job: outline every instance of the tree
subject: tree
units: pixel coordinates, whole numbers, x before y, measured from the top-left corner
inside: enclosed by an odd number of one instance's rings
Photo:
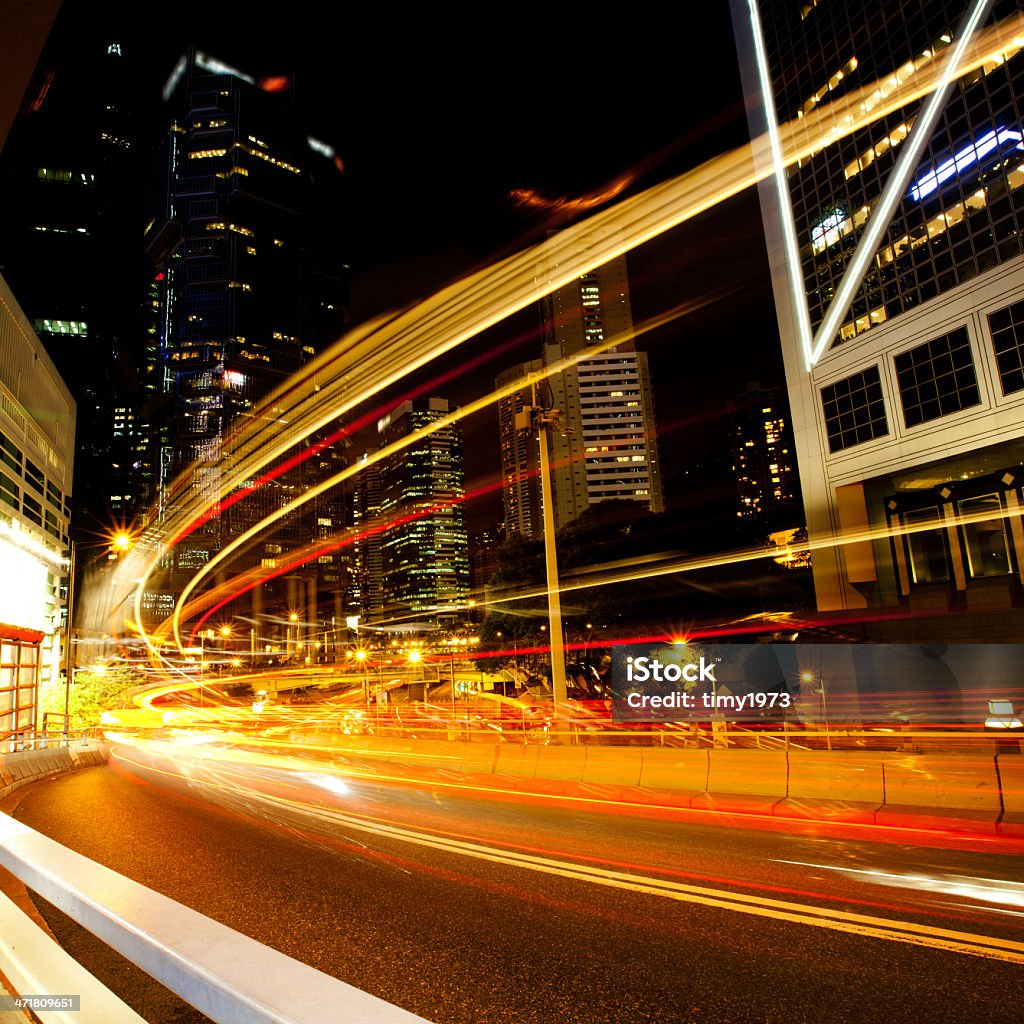
[[[146,682],[145,674],[134,666],[120,664],[77,670],[68,697],[69,729],[73,732],[99,725],[103,711],[128,705],[131,694]],[[40,714],[48,713],[63,716],[65,709],[65,686],[61,680],[43,688],[40,701]]]

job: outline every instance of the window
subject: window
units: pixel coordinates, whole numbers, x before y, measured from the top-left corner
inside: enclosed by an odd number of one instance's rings
[[[1024,302],[1018,302],[989,316],[989,323],[999,374],[1004,396],[1024,389]]]
[[[31,460],[26,457],[25,462],[25,469],[24,473],[26,480],[34,486],[41,494],[45,494],[45,478],[41,469]]]
[[[13,480],[0,470],[0,500],[6,503],[16,509],[20,508],[20,490]]]
[[[88,335],[88,327],[87,322],[56,320],[36,318],[33,325],[36,332],[43,333],[84,336]]]
[[[965,539],[969,573],[973,577],[1005,575],[1011,571],[1005,525],[1006,521],[1002,516],[1002,508],[999,494],[994,493],[960,501],[957,506],[961,516],[973,516],[991,513],[992,518],[963,524],[962,528]]]
[[[22,465],[22,454],[19,448],[8,438],[0,431],[0,462],[2,462],[20,474]]]
[[[26,493],[23,496],[23,506],[22,510],[25,517],[37,525],[42,526],[43,522],[42,513],[43,511],[41,503]]]
[[[832,453],[889,434],[878,368],[874,366],[821,389],[829,449]]]
[[[948,556],[944,529],[940,526],[941,518],[937,507],[905,512],[902,518],[903,525],[910,527],[922,527],[928,524],[936,524],[934,529],[919,529],[906,535],[910,556],[910,566],[913,580],[916,584],[948,581],[950,577]]]
[[[963,327],[896,356],[895,365],[906,427],[911,427],[978,404],[980,400],[967,329]]]

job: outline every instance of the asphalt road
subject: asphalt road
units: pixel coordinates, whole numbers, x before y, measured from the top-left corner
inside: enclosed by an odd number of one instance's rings
[[[132,767],[137,754],[126,748],[121,763],[61,777],[26,789],[15,817],[78,851],[307,963],[432,1020],[449,1024],[524,1022],[762,1024],[995,1022],[1017,1017],[1024,989],[1024,949],[984,953],[984,936],[1024,943],[1024,856],[988,840],[964,840],[959,850],[910,845],[905,834],[844,830],[839,837],[711,825],[685,815],[635,816],[557,800],[498,801],[489,795],[349,779],[325,789],[316,770],[289,776],[264,768],[220,766],[204,781],[196,770],[187,784],[168,775],[170,761]],[[186,1024],[203,1018],[130,978],[124,996],[156,1024]],[[116,989],[128,972],[102,954],[90,966]],[[53,925],[63,942],[79,942],[60,922]]]

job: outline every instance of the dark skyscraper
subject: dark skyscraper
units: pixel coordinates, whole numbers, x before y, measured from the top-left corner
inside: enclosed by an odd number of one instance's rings
[[[146,238],[148,250],[155,263],[157,363],[161,407],[149,419],[162,425],[156,443],[159,468],[159,514],[171,513],[171,481],[188,470],[187,485],[174,491],[183,500],[198,490],[212,496],[220,494],[220,461],[231,456],[224,443],[230,423],[341,334],[346,312],[335,198],[337,172],[330,147],[305,132],[290,78],[256,79],[198,50],[189,50],[176,65],[163,91],[171,115],[161,150]],[[162,612],[186,579],[229,541],[288,500],[307,479],[287,473],[199,528],[177,548],[165,596],[151,595]],[[254,564],[280,558],[284,551],[319,534],[317,524],[295,516],[249,557]]]
[[[66,24],[46,49],[24,99],[0,165],[0,267],[28,319],[76,398],[78,412],[74,534],[92,544],[133,511],[138,496],[130,449],[115,441],[115,417],[123,431],[126,411],[136,403],[139,324],[137,287],[143,262],[138,240],[142,221],[142,164],[133,109],[133,54],[118,40],[92,38],[69,44]]]

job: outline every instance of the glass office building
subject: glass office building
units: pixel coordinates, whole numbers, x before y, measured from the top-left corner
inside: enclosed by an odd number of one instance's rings
[[[791,285],[806,298],[811,330],[817,331],[904,151],[909,150],[928,97],[908,104],[851,133],[842,125],[850,98],[867,110],[934,73],[953,51],[968,5],[920,0],[887,8],[839,0],[765,0],[759,4],[777,121],[831,126],[838,138],[786,169],[800,269],[796,283],[773,265],[798,458],[810,538],[822,544],[814,553],[815,592],[821,610],[914,612],[916,637],[1018,639],[1024,565],[1021,511],[1024,455],[1024,23],[1018,3],[997,3],[975,36],[984,45],[957,82],[919,153],[848,310],[810,369],[798,324],[786,313],[783,292]],[[770,217],[766,222],[772,252],[782,243]]]

